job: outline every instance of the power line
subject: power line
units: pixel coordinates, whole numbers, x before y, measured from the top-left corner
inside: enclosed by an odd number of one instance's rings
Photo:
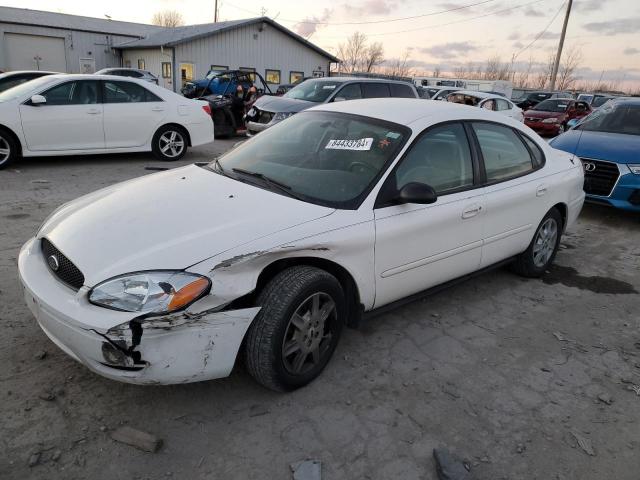
[[[280,19],[281,21],[302,24],[307,24],[331,26],[352,25],[360,25],[386,23],[396,22],[434,16],[457,11],[492,2],[497,0],[483,0],[483,1],[451,8],[444,10],[417,15],[397,18],[371,21],[353,22],[332,22],[311,20],[303,19],[305,20]],[[254,14],[259,14],[257,12],[246,9],[227,2],[226,4],[239,10]]]
[[[513,56],[513,61],[522,53],[528,49],[538,40],[543,36],[553,23],[559,14],[562,10],[566,2],[563,2],[558,10],[551,20],[541,32],[526,46],[519,51]]]
[[[539,3],[547,0],[535,0],[530,2],[501,10],[493,11],[485,14],[456,21],[453,21],[441,24],[431,25],[410,29],[397,31],[377,33],[367,33],[367,37],[377,36],[381,36],[412,32],[417,31],[422,31],[426,29],[431,29],[438,28],[455,24],[463,23],[503,13],[535,4]],[[344,34],[339,36],[319,36],[315,38],[344,38]]]

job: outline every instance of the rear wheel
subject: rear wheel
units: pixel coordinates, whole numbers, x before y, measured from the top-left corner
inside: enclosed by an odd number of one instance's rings
[[[175,161],[181,159],[186,153],[188,144],[186,131],[182,127],[170,125],[167,125],[162,127],[156,132],[152,141],[152,149],[155,156],[159,159],[165,161]]]
[[[13,137],[4,130],[0,129],[0,169],[6,168],[10,163],[14,161],[18,154],[18,150],[17,146]]]
[[[556,208],[552,208],[546,215],[540,223],[532,240],[527,250],[518,256],[512,265],[512,269],[517,273],[526,277],[538,277],[544,274],[553,261],[557,252],[560,242],[563,225],[561,214]]]
[[[334,352],[344,323],[345,307],[344,293],[338,280],[326,271],[311,266],[297,266],[285,270],[274,277],[261,292],[257,302],[262,308],[250,327],[246,337],[245,354],[248,371],[257,381],[268,388],[278,391],[289,391],[303,386],[315,379],[323,370]]]

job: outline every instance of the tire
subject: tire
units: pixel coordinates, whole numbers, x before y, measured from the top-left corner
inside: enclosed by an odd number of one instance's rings
[[[6,130],[0,128],[0,170],[5,168],[11,164],[18,156],[18,148],[13,136],[9,134]]]
[[[318,376],[328,363],[337,345],[344,323],[346,312],[344,293],[338,280],[326,271],[310,266],[295,266],[282,271],[273,278],[258,295],[257,302],[262,308],[250,326],[245,341],[245,360],[248,372],[263,386],[276,391],[290,391],[306,385]],[[315,307],[318,314],[315,323],[310,313]],[[326,315],[326,321],[319,320],[323,311]]]
[[[535,278],[542,276],[552,263],[555,257],[559,247],[563,226],[563,221],[560,213],[554,206],[545,216],[540,223],[527,250],[518,256],[512,264],[512,270],[516,273],[524,277]],[[546,241],[548,245],[540,247]],[[555,233],[551,236],[554,229]]]
[[[152,149],[153,153],[159,160],[166,161],[175,161],[181,159],[186,153],[188,146],[188,137],[184,128],[178,126],[166,125],[157,130],[152,140]]]

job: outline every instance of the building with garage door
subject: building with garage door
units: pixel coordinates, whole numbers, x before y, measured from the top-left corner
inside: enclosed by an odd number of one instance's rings
[[[165,87],[177,90],[187,81],[203,78],[211,70],[236,69],[260,73],[270,85],[294,83],[305,77],[328,76],[330,63],[339,62],[337,58],[267,17],[257,18],[171,28],[153,32],[144,38],[128,42],[118,47],[122,52],[123,66],[145,68],[158,76]]]
[[[8,7],[0,7],[0,70],[47,70],[71,73],[92,73],[103,68],[124,66],[148,70],[156,76],[164,87],[179,91],[184,82],[205,77],[209,70],[234,69],[258,72],[273,86],[294,82],[305,77],[328,75],[330,63],[338,62],[337,58],[272,20],[265,17],[172,28]]]

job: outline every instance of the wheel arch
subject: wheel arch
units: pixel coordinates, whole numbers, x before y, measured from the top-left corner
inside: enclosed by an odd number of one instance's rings
[[[568,216],[568,207],[565,203],[561,202],[552,206],[551,208],[554,208],[559,211],[560,214],[563,222],[562,229],[563,233],[566,228]]]
[[[5,132],[6,132],[6,134],[10,136],[15,143],[18,149],[18,155],[22,157],[23,149],[22,143],[21,141],[17,134],[10,128],[2,124],[0,124],[0,131]]]
[[[351,273],[343,266],[331,260],[325,258],[309,256],[296,256],[277,259],[269,263],[262,269],[257,278],[255,288],[251,293],[233,301],[229,307],[233,308],[237,305],[242,305],[253,304],[259,293],[277,274],[290,267],[306,265],[315,267],[334,275],[342,287],[344,292],[347,305],[347,312],[346,325],[354,328],[358,326],[360,322],[364,308],[361,303],[360,294],[357,283]]]
[[[162,129],[166,127],[171,127],[178,128],[183,131],[186,135],[187,139],[187,143],[188,147],[192,146],[190,134],[187,128],[184,126],[178,123],[173,122],[169,122],[161,125],[157,127],[156,131],[154,132],[153,139],[155,139],[158,132]]]

